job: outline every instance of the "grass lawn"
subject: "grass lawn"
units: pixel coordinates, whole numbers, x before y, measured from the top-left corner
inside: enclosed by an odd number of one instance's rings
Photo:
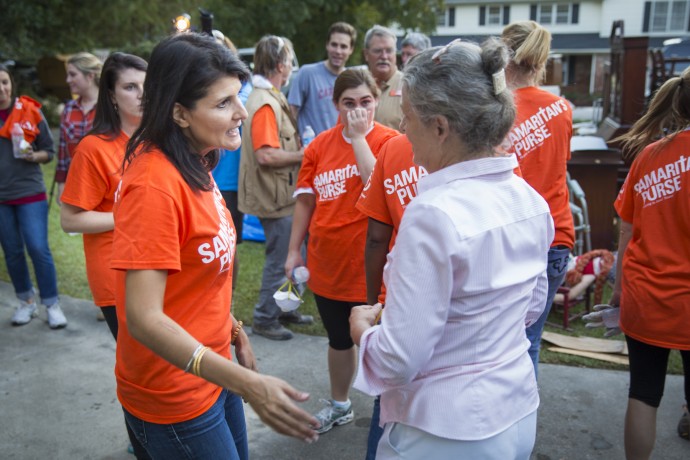
[[[79,298],[90,299],[91,295],[86,278],[82,239],[80,235],[70,236],[61,230],[59,222],[59,208],[53,203],[50,210],[49,223],[49,232],[50,246],[56,263],[60,293]],[[239,280],[234,293],[233,308],[234,315],[249,325],[252,321],[252,310],[258,296],[264,259],[264,244],[247,241],[238,246],[238,255],[240,266]],[[543,344],[541,362],[595,368],[625,370],[626,366],[580,357],[549,352]],[[318,314],[312,294],[308,291],[304,295],[305,303],[300,308],[301,313],[313,315],[316,320],[314,324],[307,326],[290,326],[297,332],[313,335],[326,335]],[[603,329],[585,329],[584,324],[581,320],[575,320],[571,322],[571,331],[564,331],[560,328],[547,325],[546,329],[554,332],[576,336],[603,337]],[[682,374],[682,365],[680,354],[673,350],[669,364],[669,373]],[[47,186],[50,187],[54,173],[55,161],[43,166]],[[552,311],[549,318],[550,323],[560,324],[562,319],[561,312]],[[9,281],[6,266],[3,262],[0,266],[0,280]],[[622,335],[615,338],[622,341]],[[604,299],[609,298],[605,292]]]

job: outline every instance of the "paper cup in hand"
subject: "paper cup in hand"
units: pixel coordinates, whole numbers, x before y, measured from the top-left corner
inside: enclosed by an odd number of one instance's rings
[[[303,302],[299,294],[292,283],[288,280],[274,293],[273,297],[280,309],[284,312],[288,312],[296,310]]]

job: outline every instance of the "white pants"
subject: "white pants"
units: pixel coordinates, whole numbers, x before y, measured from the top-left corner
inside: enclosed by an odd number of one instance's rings
[[[537,412],[535,411],[514,424],[502,432],[494,436],[483,440],[469,441],[456,440],[438,437],[408,425],[397,423],[389,423],[385,425],[383,435],[378,445],[376,460],[460,460],[464,459],[473,460],[529,460],[535,442],[536,432]]]

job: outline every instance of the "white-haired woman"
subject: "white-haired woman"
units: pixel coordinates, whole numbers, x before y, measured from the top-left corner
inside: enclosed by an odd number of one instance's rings
[[[506,48],[493,39],[481,47],[467,42],[453,42],[445,47],[425,51],[409,60],[403,80],[402,108],[404,117],[401,126],[413,146],[415,162],[425,167],[430,174],[418,181],[418,196],[407,206],[384,276],[387,294],[381,325],[374,325],[381,306],[356,306],[350,318],[353,340],[360,345],[360,365],[355,387],[371,395],[381,394],[381,421],[385,429],[377,451],[377,459],[424,458],[432,451],[434,459],[480,458],[485,459],[528,459],[534,444],[539,397],[524,326],[536,320],[543,309],[547,286],[545,254],[553,237],[553,224],[546,202],[523,180],[514,174],[517,158],[500,153],[499,146],[512,125],[516,113],[512,97],[505,85]]]

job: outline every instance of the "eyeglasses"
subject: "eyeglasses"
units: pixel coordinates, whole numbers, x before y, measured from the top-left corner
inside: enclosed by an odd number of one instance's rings
[[[368,50],[371,54],[378,56],[385,54],[383,53],[390,55],[394,55],[396,51],[394,48],[376,48]]]
[[[441,56],[448,52],[451,47],[459,43],[463,40],[459,38],[453,40],[438,50],[433,54],[431,59],[434,63],[439,64],[441,60],[440,61]]]

